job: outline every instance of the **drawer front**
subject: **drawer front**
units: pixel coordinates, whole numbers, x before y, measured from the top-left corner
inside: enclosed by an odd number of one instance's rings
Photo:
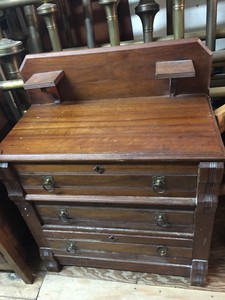
[[[89,232],[79,232],[59,231],[61,230],[54,231],[46,230],[44,233],[53,252],[57,255],[80,256],[80,257],[84,256],[93,257],[99,254],[100,256],[109,255],[118,257],[118,255],[142,257],[148,256],[163,259],[171,258],[184,259],[191,259],[193,242],[191,239],[180,238],[180,239],[167,238],[167,237],[162,238],[136,235],[129,236],[125,234],[116,233],[115,230],[111,233]]]
[[[103,164],[69,165],[54,165],[50,164],[42,165],[27,165],[16,165],[16,169],[19,174],[20,181],[23,188],[27,194],[45,194],[49,193],[61,195],[91,195],[134,196],[149,196],[174,197],[193,197],[196,195],[197,179],[197,166],[193,165],[156,165],[120,164]]]
[[[56,205],[50,205],[36,204],[36,209],[42,221],[43,225],[49,225],[47,224],[66,226],[77,226],[97,228],[116,228],[137,230],[160,231],[191,233],[193,232],[194,215],[194,211],[185,211],[161,210],[142,208],[134,208],[112,207],[105,205],[92,206],[72,205],[74,206],[64,205],[60,206]]]

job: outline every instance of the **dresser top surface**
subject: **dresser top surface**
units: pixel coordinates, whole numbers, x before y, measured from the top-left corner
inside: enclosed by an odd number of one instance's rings
[[[79,102],[44,105],[33,105],[11,131],[1,144],[1,161],[55,161],[60,160],[64,161],[101,160],[180,160],[224,160],[224,149],[210,104],[206,96],[197,96],[195,97],[150,97],[115,99],[83,101]]]

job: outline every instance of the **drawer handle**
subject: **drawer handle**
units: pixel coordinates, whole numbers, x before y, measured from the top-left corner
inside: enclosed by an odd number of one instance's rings
[[[77,249],[76,242],[74,241],[69,241],[68,245],[66,249],[67,252],[71,253],[75,253]]]
[[[43,187],[45,190],[51,193],[52,192],[54,192],[55,188],[55,184],[53,176],[44,176],[43,179],[44,180]]]
[[[61,221],[65,222],[69,220],[70,219],[69,214],[66,209],[61,209],[59,212],[58,217]]]
[[[115,242],[119,239],[114,235],[111,235],[111,237],[110,235],[108,239],[113,242]]]
[[[100,165],[96,165],[94,168],[94,171],[100,174],[103,174],[105,172],[105,168],[104,167]]]
[[[166,189],[166,181],[165,176],[153,176],[152,179],[152,187],[155,192],[160,194],[165,193]]]
[[[157,248],[157,252],[159,256],[165,256],[167,254],[168,250],[169,249],[165,246],[158,246]]]
[[[159,213],[155,218],[155,220],[156,224],[160,227],[168,227],[169,224],[167,218],[166,214],[163,213]]]

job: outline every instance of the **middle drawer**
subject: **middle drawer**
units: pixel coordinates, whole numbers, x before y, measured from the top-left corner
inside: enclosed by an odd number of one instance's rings
[[[116,228],[138,230],[159,231],[164,231],[188,233],[192,233],[194,224],[194,211],[160,209],[138,208],[111,207],[107,205],[91,206],[93,205],[52,205],[36,204],[35,207],[41,219],[43,225],[79,226],[97,228]]]

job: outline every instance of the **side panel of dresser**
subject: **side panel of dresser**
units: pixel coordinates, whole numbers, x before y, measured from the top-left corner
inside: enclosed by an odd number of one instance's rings
[[[33,276],[31,271],[26,262],[25,251],[21,241],[21,236],[19,230],[25,232],[24,224],[18,224],[17,229],[13,228],[11,222],[16,216],[17,222],[19,219],[19,212],[11,211],[11,206],[6,204],[11,200],[9,200],[5,191],[0,183],[0,193],[1,197],[0,210],[0,270],[14,271],[27,283],[33,283]],[[4,96],[0,94],[0,140],[2,140],[7,134],[15,123],[18,117],[18,113],[16,109],[8,99],[8,95],[4,95]],[[22,218],[21,217],[21,221],[24,222]]]
[[[199,164],[198,184],[197,195],[197,204],[195,216],[194,244],[193,249],[193,256],[191,272],[191,281],[193,285],[205,285],[206,277],[208,269],[208,261],[210,249],[211,239],[213,227],[216,208],[217,208],[218,200],[219,187],[222,181],[224,167],[223,163],[211,162],[204,162]]]

